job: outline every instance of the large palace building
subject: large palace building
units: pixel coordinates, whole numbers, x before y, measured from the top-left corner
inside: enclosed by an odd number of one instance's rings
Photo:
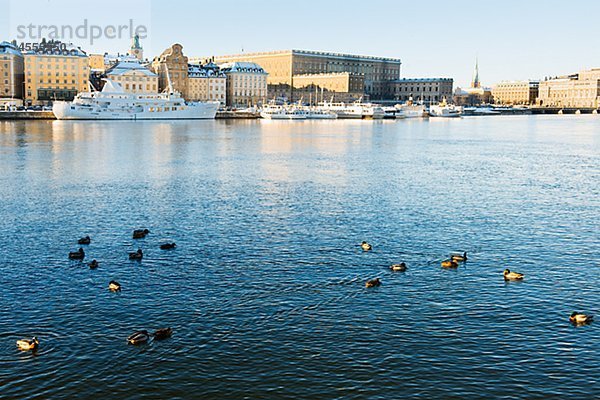
[[[400,78],[401,59],[298,50],[285,50],[280,51],[219,56],[214,57],[214,62],[218,64],[232,62],[252,62],[261,66],[268,74],[268,98],[285,98],[289,101],[296,101],[310,93],[321,93],[323,89],[327,91],[327,95],[335,97],[337,92],[341,98],[348,99],[349,93],[359,97],[365,95],[373,100],[386,99],[390,91],[387,86],[392,82]],[[357,91],[356,86],[357,82],[363,85],[363,89]]]

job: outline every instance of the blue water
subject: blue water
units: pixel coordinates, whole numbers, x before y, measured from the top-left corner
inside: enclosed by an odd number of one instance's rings
[[[519,116],[420,121],[279,121],[83,122],[50,121],[0,122],[0,399],[93,398],[304,398],[308,399],[491,398],[600,398],[600,322],[574,328],[567,320],[572,311],[600,314],[600,119],[596,116]],[[151,330],[168,326],[174,328],[173,338],[140,346],[127,345],[126,337],[138,328]],[[67,257],[84,235],[92,236],[85,260],[99,259],[97,271]],[[469,251],[469,261],[455,270],[441,270],[439,262],[456,249]],[[16,339],[36,335],[41,345],[35,354],[16,350]],[[505,283],[501,275],[505,267],[525,274],[525,281]],[[409,266],[406,273],[393,273],[386,267],[402,260]],[[146,239],[133,240],[130,233],[137,228],[151,229]],[[129,261],[126,252],[144,249],[143,262]],[[157,246],[167,239],[177,242],[176,250],[164,251]],[[380,277],[382,286],[366,290],[365,280]],[[123,285],[120,294],[106,289],[113,278]],[[373,251],[365,253],[356,246],[364,239],[373,244]]]

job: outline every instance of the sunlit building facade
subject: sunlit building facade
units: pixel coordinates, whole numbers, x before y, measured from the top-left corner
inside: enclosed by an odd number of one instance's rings
[[[255,63],[247,62],[231,62],[220,65],[220,69],[226,76],[226,105],[232,107],[249,107],[263,104],[267,98],[267,79],[268,75],[262,67]]]
[[[13,43],[5,42],[0,42],[0,106],[13,106],[22,104],[24,75],[24,58],[17,46]]]

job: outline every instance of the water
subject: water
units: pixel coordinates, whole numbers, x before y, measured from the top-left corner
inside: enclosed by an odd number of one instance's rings
[[[567,322],[572,310],[598,314],[600,274],[600,119],[596,116],[522,116],[420,121],[282,121],[80,122],[50,121],[0,122],[0,399],[33,398],[199,398],[600,398],[600,323],[576,328]],[[173,338],[140,346],[127,345],[125,338],[136,329],[150,329],[172,326]],[[97,271],[66,257],[77,248],[76,239],[87,234],[93,238],[85,253],[101,262]],[[470,261],[453,272],[438,266],[451,250],[468,250]],[[18,352],[14,340],[36,335],[41,343],[37,354]],[[525,282],[504,283],[501,273],[505,267],[526,274]],[[132,229],[148,227],[152,232],[145,240],[131,240]],[[410,269],[404,273],[390,273],[387,265],[404,260]],[[127,253],[142,247],[146,253],[142,263],[127,260]],[[106,287],[112,278],[122,283],[122,293],[110,293]],[[172,238],[178,245],[174,251],[159,250],[159,243]],[[365,280],[380,276],[383,286],[366,290]],[[364,253],[356,245],[365,239],[374,245],[373,252]]]

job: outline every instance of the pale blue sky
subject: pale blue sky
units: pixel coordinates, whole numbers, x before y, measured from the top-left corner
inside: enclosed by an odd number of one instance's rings
[[[535,78],[575,72],[583,68],[600,67],[600,55],[596,42],[600,36],[600,1],[590,0],[519,0],[492,1],[456,0],[449,1],[359,0],[309,0],[293,2],[280,0],[226,1],[211,1],[105,0],[101,2],[57,0],[0,1],[6,13],[0,13],[0,38],[11,39],[17,35],[17,25],[81,25],[85,19],[99,26],[127,24],[130,18],[148,27],[149,37],[142,41],[146,56],[152,57],[174,42],[181,43],[187,56],[239,53],[242,48],[247,52],[295,48],[300,49],[332,51],[402,58],[402,75],[408,77],[446,76],[454,78],[457,85],[464,86],[470,82],[476,55],[479,57],[481,81],[487,85],[503,80]],[[87,40],[74,40],[87,52],[127,51],[129,38],[118,39],[99,39],[91,46]]]

